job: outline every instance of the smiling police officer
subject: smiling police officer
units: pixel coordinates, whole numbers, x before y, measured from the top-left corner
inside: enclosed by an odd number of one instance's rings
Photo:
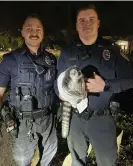
[[[98,17],[97,11],[94,5],[91,5],[86,7],[79,10],[77,14],[76,27],[78,33],[78,37],[67,47],[63,50],[58,60],[57,67],[59,75],[61,73],[71,66],[76,65],[81,68],[83,72],[86,77],[85,81],[86,83],[86,90],[88,93],[88,108],[80,114],[79,112],[74,112],[71,120],[69,136],[68,137],[68,146],[72,156],[72,166],[87,166],[87,159],[88,141],[92,144],[95,152],[97,164],[99,166],[115,166],[117,159],[116,129],[114,121],[111,115],[110,109],[109,107],[111,98],[113,94],[129,88],[133,85],[133,73],[130,64],[120,55],[120,51],[117,47],[112,45],[109,41],[99,37],[98,33],[98,29],[100,25],[100,21]],[[58,90],[55,83],[55,89],[59,95]]]
[[[2,105],[2,97],[9,84],[11,88],[9,103],[10,107],[15,111],[15,116],[17,120],[17,135],[14,139],[13,148],[13,156],[16,162],[20,166],[25,166],[30,165],[34,152],[36,146],[40,137],[42,137],[43,154],[40,163],[41,166],[48,166],[53,158],[57,150],[57,141],[56,132],[54,124],[54,120],[52,112],[54,103],[56,98],[53,87],[54,82],[56,75],[56,59],[53,55],[49,53],[42,47],[41,43],[44,35],[44,31],[42,23],[40,19],[37,15],[33,14],[28,16],[25,20],[21,30],[21,33],[24,40],[24,44],[22,47],[3,56],[3,60],[0,64],[0,99]]]

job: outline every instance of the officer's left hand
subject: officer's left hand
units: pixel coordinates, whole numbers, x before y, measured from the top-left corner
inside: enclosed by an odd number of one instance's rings
[[[95,92],[93,93],[102,92],[103,92],[105,86],[105,82],[104,81],[100,76],[95,73],[94,74],[94,78],[85,78],[86,87],[86,91],[89,92],[93,92],[91,93]]]

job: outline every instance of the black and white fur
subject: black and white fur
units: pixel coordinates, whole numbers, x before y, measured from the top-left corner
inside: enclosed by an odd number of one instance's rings
[[[62,84],[63,94],[64,100],[62,107],[63,112],[62,115],[62,137],[65,138],[67,137],[69,133],[69,129],[72,110],[72,108],[76,108],[76,106],[79,102],[85,98],[86,94],[85,90],[85,86],[84,77],[81,71],[78,67],[74,66],[69,68],[65,71],[62,81],[59,83]]]

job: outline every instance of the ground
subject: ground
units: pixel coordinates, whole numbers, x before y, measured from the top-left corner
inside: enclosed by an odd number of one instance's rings
[[[4,127],[2,127],[2,136],[3,134],[2,144],[0,146],[0,166],[16,166],[15,162],[14,162],[12,157],[11,146],[12,146],[11,143],[11,138],[10,136],[6,131]]]
[[[17,166],[14,161],[12,157],[12,153],[11,148],[12,144],[11,143],[12,140],[10,134],[6,132],[4,125],[2,128],[2,132],[3,138],[2,142],[0,146],[0,166]],[[61,140],[63,141],[60,141],[59,149],[57,154],[56,155],[56,156],[53,161],[53,165],[51,166],[62,166],[62,163],[65,157],[68,153],[67,144],[66,145],[66,140]],[[36,156],[35,154],[35,156],[32,166],[35,166],[36,161],[38,161],[38,151]],[[62,152],[61,147],[63,147],[63,151]]]
[[[117,127],[119,127],[119,129],[123,129],[124,131],[121,147],[121,150],[119,154],[119,162],[117,166],[133,166],[133,127],[133,115],[131,114],[123,114],[125,115],[120,115],[118,119],[117,120]],[[10,134],[6,133],[5,128],[2,128],[3,138],[3,142],[0,146],[0,166],[16,166],[15,162],[13,160],[11,150],[11,139]],[[60,132],[58,132],[59,145],[57,154],[56,155],[53,161],[52,166],[62,166],[62,165],[65,158],[69,153],[67,145],[66,140],[61,138]],[[94,152],[89,156],[92,156],[90,157],[88,166],[96,166]],[[36,160],[38,160],[38,152],[34,159],[33,164],[32,166],[35,166]],[[71,166],[68,164],[67,165],[63,165],[64,166]],[[67,162],[69,163],[70,161]]]

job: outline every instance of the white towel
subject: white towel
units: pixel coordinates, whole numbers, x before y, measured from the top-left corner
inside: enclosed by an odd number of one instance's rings
[[[88,105],[87,92],[86,93],[84,98],[81,102],[77,104],[77,102],[75,101],[77,101],[78,97],[77,98],[76,100],[75,96],[74,97],[69,95],[69,94],[66,93],[62,87],[62,81],[65,75],[65,73],[66,71],[62,72],[58,77],[57,81],[57,85],[59,93],[59,96],[65,101],[69,102],[72,106],[73,108],[77,108],[78,112],[81,113],[86,109]]]

